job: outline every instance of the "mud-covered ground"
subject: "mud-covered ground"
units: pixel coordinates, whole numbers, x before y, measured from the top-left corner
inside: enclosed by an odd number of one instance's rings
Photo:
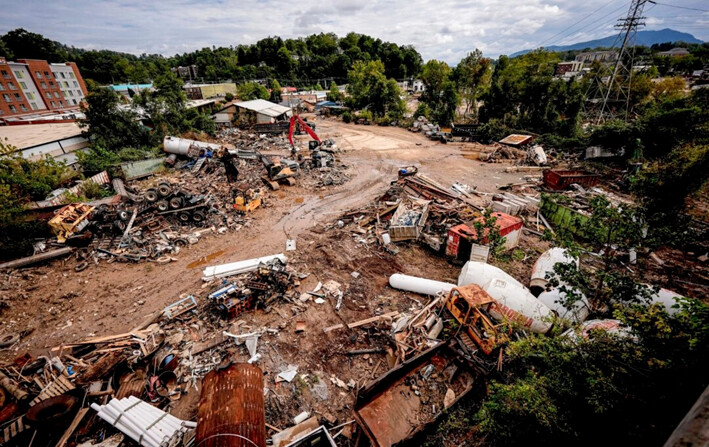
[[[350,181],[340,186],[316,189],[300,184],[269,193],[265,206],[253,212],[248,225],[224,234],[208,233],[197,243],[182,248],[173,262],[164,265],[151,262],[126,263],[102,261],[75,273],[76,260],[70,257],[41,266],[0,274],[0,293],[8,305],[0,315],[0,335],[22,333],[20,341],[0,352],[3,361],[10,361],[21,354],[46,355],[50,348],[89,337],[123,333],[135,327],[144,317],[189,294],[205,298],[209,289],[202,286],[203,267],[284,252],[286,239],[296,239],[297,251],[286,253],[291,267],[308,277],[300,281],[299,292],[312,291],[318,282],[338,281],[344,293],[344,305],[336,312],[332,299],[318,305],[312,301],[295,305],[285,302],[270,309],[247,312],[239,317],[248,327],[277,329],[278,333],[264,335],[259,342],[266,387],[274,391],[266,397],[268,423],[283,429],[292,424],[292,417],[303,411],[341,422],[350,420],[356,389],[387,370],[385,354],[346,356],[348,350],[387,347],[386,337],[373,325],[323,333],[322,328],[341,323],[352,322],[390,311],[414,313],[426,303],[426,298],[393,290],[386,285],[390,274],[398,272],[456,283],[459,269],[417,244],[403,244],[396,256],[360,241],[350,229],[331,225],[343,211],[363,206],[386,191],[401,166],[417,165],[423,174],[446,186],[456,182],[477,186],[477,192],[492,193],[501,185],[522,182],[531,172],[504,172],[512,163],[484,163],[474,158],[481,145],[469,143],[441,144],[400,128],[350,125],[316,118],[318,136],[336,140],[339,161],[348,166]],[[550,245],[526,233],[519,248],[501,267],[526,284],[535,258]],[[195,418],[199,391],[191,388],[172,408],[177,417]],[[275,376],[288,365],[297,365],[300,377],[290,383],[275,383]],[[246,361],[249,356],[244,346],[231,346],[226,352],[232,361]],[[355,383],[354,387],[339,387],[332,378]],[[295,321],[306,321],[306,330],[295,332]],[[300,147],[307,147],[307,140],[301,136]]]

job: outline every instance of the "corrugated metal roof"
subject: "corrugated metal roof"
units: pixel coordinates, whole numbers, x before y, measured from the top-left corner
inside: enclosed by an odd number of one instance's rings
[[[291,111],[291,109],[262,99],[258,99],[256,100],[246,101],[233,104],[237,107],[247,109],[271,117],[277,117]]]

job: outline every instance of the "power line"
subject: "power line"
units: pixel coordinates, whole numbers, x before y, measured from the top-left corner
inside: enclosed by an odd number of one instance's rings
[[[538,48],[544,44],[550,41],[561,34],[573,27],[580,24],[580,23],[594,15],[597,12],[614,2],[616,0],[611,0],[611,1],[603,5],[584,17],[584,18],[571,25],[552,36],[543,41],[535,47]]]
[[[677,5],[667,4],[650,0],[648,2],[658,5],[676,8],[679,9],[691,10],[696,11],[705,12],[709,12],[709,9],[706,9],[698,8],[681,6]]]
[[[606,14],[578,29],[572,31],[563,35],[559,42],[563,41],[564,38],[568,37],[573,34],[580,32],[601,21],[609,16],[614,14],[620,10],[627,7],[623,5]]]

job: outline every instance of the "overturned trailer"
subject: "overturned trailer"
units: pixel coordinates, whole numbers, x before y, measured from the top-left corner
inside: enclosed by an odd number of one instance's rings
[[[449,343],[441,343],[403,363],[369,384],[358,392],[354,413],[355,419],[370,441],[373,447],[389,447],[403,444],[415,437],[439,418],[442,413],[471,391],[473,387],[474,375],[470,366]]]

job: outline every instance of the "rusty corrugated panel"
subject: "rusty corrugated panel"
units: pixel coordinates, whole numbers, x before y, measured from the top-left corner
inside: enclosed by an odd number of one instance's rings
[[[245,363],[236,363],[227,368],[210,372],[203,380],[198,412],[197,428],[195,444],[201,447],[265,447],[266,442],[264,397],[263,392],[263,373],[259,367]]]

